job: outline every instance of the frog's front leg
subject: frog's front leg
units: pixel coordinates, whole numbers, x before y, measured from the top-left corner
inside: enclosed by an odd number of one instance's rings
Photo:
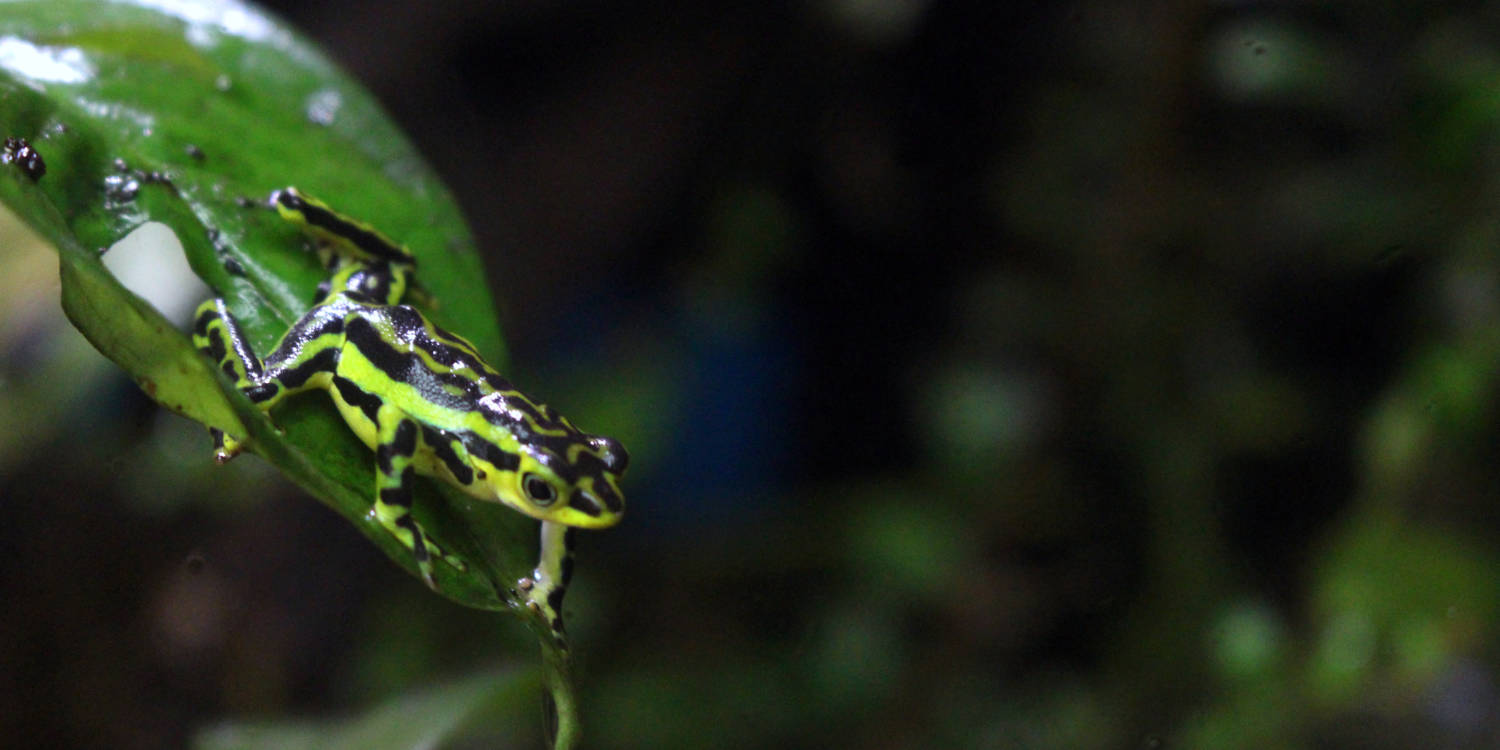
[[[564,634],[564,626],[562,614],[562,602],[572,575],[577,529],[559,523],[543,521],[541,525],[538,563],[531,577],[521,579],[518,583],[518,588],[524,597],[528,608],[544,617],[553,631],[561,638]]]

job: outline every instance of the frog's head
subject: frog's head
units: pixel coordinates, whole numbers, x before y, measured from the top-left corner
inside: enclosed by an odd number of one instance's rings
[[[618,441],[608,437],[582,433],[568,425],[567,435],[549,436],[522,446],[518,470],[509,474],[509,495],[520,500],[521,511],[540,519],[583,528],[604,528],[617,523],[623,515],[624,503],[618,482],[628,464],[628,454]]]
[[[488,424],[484,430],[469,433],[470,444],[466,446],[480,482],[470,486],[470,493],[505,504],[534,518],[573,527],[604,528],[619,522],[625,506],[618,483],[628,465],[628,454],[616,439],[582,432],[548,406],[530,400],[495,375],[488,380],[493,392],[478,400],[478,410]]]

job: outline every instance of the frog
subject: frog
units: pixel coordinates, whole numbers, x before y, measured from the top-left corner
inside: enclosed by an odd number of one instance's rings
[[[582,431],[554,409],[522,393],[484,360],[471,342],[434,324],[420,309],[402,300],[415,293],[416,255],[369,224],[353,218],[292,186],[272,191],[266,203],[307,235],[328,274],[311,308],[290,326],[267,356],[257,356],[223,298],[209,298],[197,310],[192,327],[192,341],[261,412],[268,413],[287,397],[310,390],[326,391],[349,428],[374,454],[374,488],[370,516],[409,551],[426,586],[439,591],[434,572],[438,560],[462,572],[466,563],[441,549],[412,514],[414,474],[445,482],[482,501],[497,502],[541,522],[537,566],[508,590],[513,599],[540,615],[558,635],[565,631],[560,607],[572,574],[577,529],[603,529],[618,523],[625,509],[620,483],[630,456],[617,439]],[[215,458],[220,464],[234,458],[245,446],[220,430],[211,429]]]

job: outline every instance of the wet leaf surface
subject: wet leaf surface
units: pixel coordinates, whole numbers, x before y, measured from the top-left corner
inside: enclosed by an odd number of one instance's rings
[[[408,572],[417,573],[409,551],[369,517],[374,480],[371,454],[345,426],[328,399],[313,395],[289,400],[273,413],[274,424],[258,413],[155,309],[119,284],[100,262],[100,252],[146,221],[163,222],[177,234],[193,270],[228,302],[254,348],[263,353],[310,306],[324,273],[298,231],[265,206],[270,191],[293,184],[408,245],[419,259],[417,279],[433,321],[470,339],[497,367],[504,368],[504,347],[473,240],[450,194],[372,99],[296,33],[256,8],[232,3],[70,2],[8,2],[0,19],[0,136],[11,138],[0,172],[0,199],[58,248],[66,314],[100,351],[124,368],[151,398],[179,414],[248,438],[250,448],[347,519]],[[471,607],[517,612],[538,634],[554,670],[548,683],[566,686],[566,656],[539,618],[507,601],[504,591],[534,566],[536,523],[504,507],[471,499],[451,487],[421,480],[416,492],[416,516],[443,546],[466,561],[466,572],[440,564],[434,572],[443,595]],[[206,435],[203,460],[212,460]]]

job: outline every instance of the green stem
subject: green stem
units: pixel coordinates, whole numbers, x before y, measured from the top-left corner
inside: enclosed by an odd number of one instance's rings
[[[550,699],[550,714],[547,728],[551,738],[552,750],[571,750],[579,745],[581,733],[576,697],[571,672],[571,660],[567,652],[552,638],[542,638],[542,646],[544,665],[543,680]]]

